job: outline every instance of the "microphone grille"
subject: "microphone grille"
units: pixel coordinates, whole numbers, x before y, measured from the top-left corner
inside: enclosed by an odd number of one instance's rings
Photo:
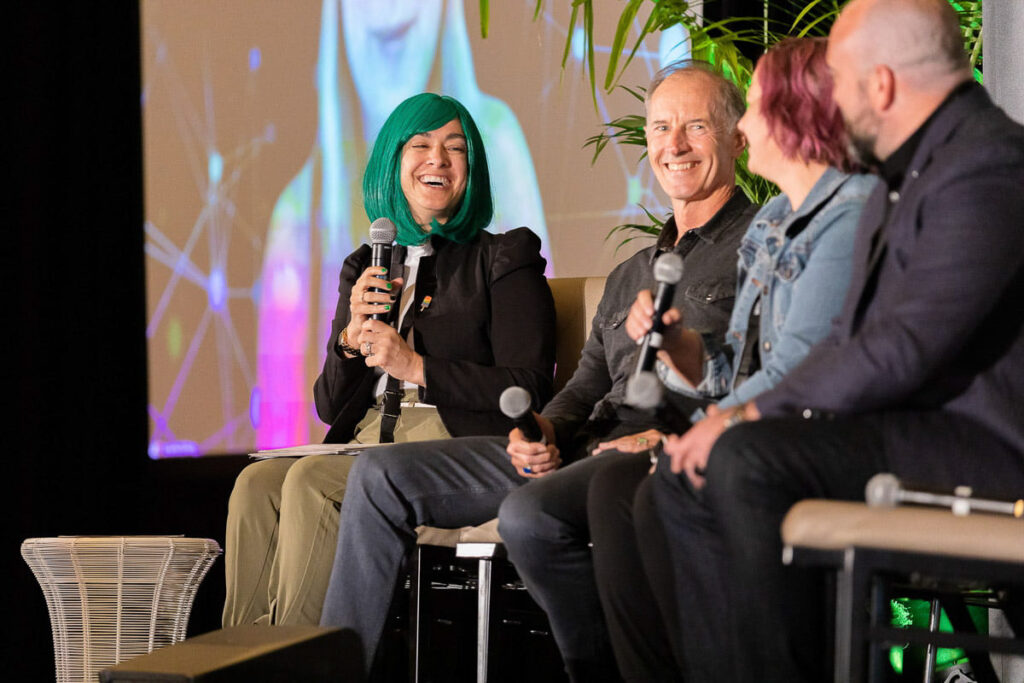
[[[380,217],[372,222],[369,229],[369,234],[371,243],[378,244],[382,243],[387,244],[394,242],[397,234],[397,229],[393,222],[387,217]]]
[[[629,405],[640,410],[649,410],[655,408],[660,404],[662,397],[662,384],[654,372],[641,372],[630,378],[627,384],[625,401]]]
[[[523,416],[530,410],[532,402],[529,392],[521,387],[517,386],[510,386],[503,391],[500,397],[499,402],[500,409],[503,414],[511,419],[517,419]]]
[[[671,252],[661,255],[656,261],[654,267],[654,276],[656,281],[660,283],[675,284],[681,279],[683,272],[683,259],[677,254]]]
[[[865,489],[865,499],[868,506],[877,507],[893,507],[899,504],[900,500],[901,483],[897,477],[890,473],[880,473],[873,476],[867,483]]]

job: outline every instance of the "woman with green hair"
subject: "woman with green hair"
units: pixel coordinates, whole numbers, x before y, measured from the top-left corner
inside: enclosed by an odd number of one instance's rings
[[[330,425],[325,442],[374,444],[392,437],[395,442],[507,434],[513,425],[498,409],[501,391],[516,384],[529,390],[538,409],[551,397],[554,356],[554,310],[538,236],[524,226],[500,235],[484,231],[493,214],[487,158],[477,127],[464,106],[451,97],[422,93],[404,100],[390,115],[376,139],[363,180],[364,205],[369,219],[388,218],[397,226],[397,237],[391,267],[370,267],[371,248],[364,244],[346,259],[340,274],[339,297],[323,368],[313,388],[319,418]],[[335,541],[348,474],[356,455],[323,455],[265,460],[249,465],[239,476],[230,498],[226,542],[227,597],[223,620],[225,626],[252,623],[318,624],[334,556]],[[401,392],[400,415],[394,426],[382,414],[384,392]]]

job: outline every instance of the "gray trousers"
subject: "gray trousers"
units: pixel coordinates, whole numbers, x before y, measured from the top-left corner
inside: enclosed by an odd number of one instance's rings
[[[402,444],[376,448],[357,457],[349,475],[335,558],[320,623],[354,630],[364,644],[363,661],[367,671],[372,665],[405,556],[415,548],[417,525],[453,528],[483,523],[497,516],[499,505],[508,493],[528,481],[515,471],[505,450],[508,440],[503,437],[464,437],[449,440]]]

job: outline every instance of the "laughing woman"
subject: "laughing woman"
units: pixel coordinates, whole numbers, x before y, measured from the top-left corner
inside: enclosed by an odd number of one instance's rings
[[[554,311],[538,237],[526,227],[496,235],[483,231],[493,215],[487,160],[477,127],[464,107],[453,98],[421,93],[402,102],[387,119],[374,145],[363,180],[364,202],[369,219],[390,218],[397,227],[397,243],[391,268],[370,267],[371,249],[364,244],[346,259],[340,275],[339,297],[323,368],[313,388],[318,416],[330,426],[325,442],[379,443],[382,431],[396,442],[508,433],[513,426],[498,410],[500,392],[514,384],[529,389],[537,409],[550,397],[554,357]],[[332,564],[347,478],[355,456],[331,455],[267,460],[249,465],[239,476],[230,498],[226,542],[227,597],[223,618],[224,626],[252,623],[318,624]],[[384,391],[402,393],[398,423],[381,418]]]

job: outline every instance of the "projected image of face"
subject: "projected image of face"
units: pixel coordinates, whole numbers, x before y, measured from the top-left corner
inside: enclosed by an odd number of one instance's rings
[[[466,140],[459,119],[453,119],[440,128],[415,135],[403,146],[400,173],[401,185],[414,219],[427,230],[434,219],[443,224],[456,210],[465,193],[468,177],[468,152]]]
[[[435,57],[442,13],[442,0],[341,0],[342,22],[346,55],[361,103],[387,113],[409,95],[425,89]]]

